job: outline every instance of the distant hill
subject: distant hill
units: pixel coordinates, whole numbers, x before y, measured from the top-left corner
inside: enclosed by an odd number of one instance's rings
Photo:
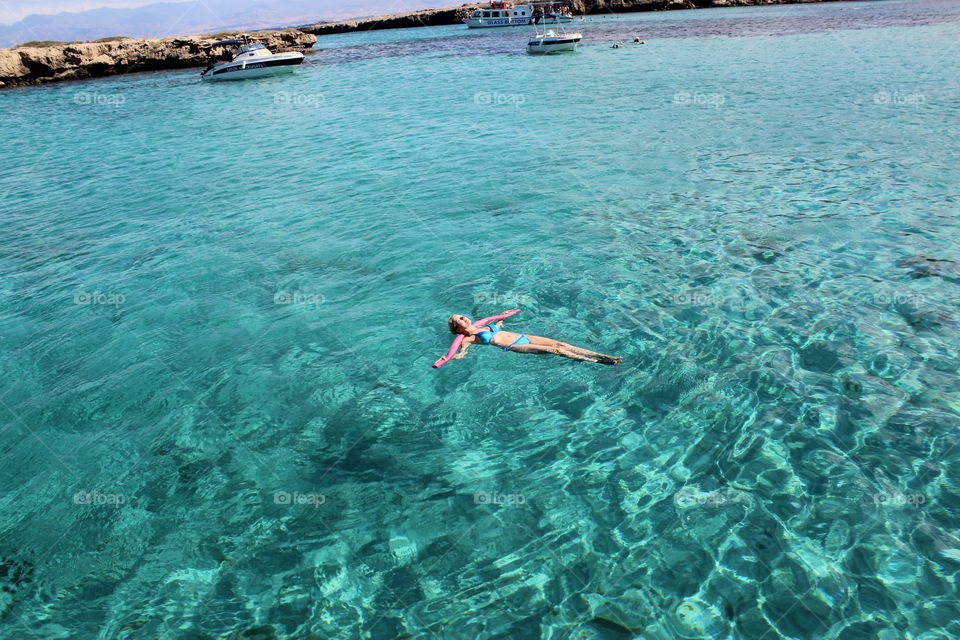
[[[401,8],[395,0],[346,0],[334,3],[320,0],[190,0],[183,2],[162,2],[135,8],[100,8],[79,12],[67,12],[51,15],[31,15],[14,24],[0,25],[0,47],[8,47],[28,41],[86,41],[112,36],[157,37],[237,29],[258,29],[293,26],[327,20],[338,20],[364,15],[373,15]],[[440,7],[452,3],[448,0],[416,0],[416,8]]]

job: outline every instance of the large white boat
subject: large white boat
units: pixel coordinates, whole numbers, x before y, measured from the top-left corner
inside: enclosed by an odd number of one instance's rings
[[[290,52],[272,53],[261,43],[253,42],[245,35],[241,39],[216,42],[210,46],[223,46],[234,45],[238,47],[235,51],[230,61],[218,64],[213,59],[209,62],[207,67],[201,74],[202,80],[228,80],[252,78],[268,76],[289,72],[304,61],[304,54],[297,52]]]
[[[486,8],[477,9],[462,21],[470,28],[482,28],[516,26],[536,24],[547,24],[568,23],[574,21],[568,10],[562,7],[556,10],[552,9],[556,2],[536,2],[525,4],[513,4],[508,2],[496,0]]]

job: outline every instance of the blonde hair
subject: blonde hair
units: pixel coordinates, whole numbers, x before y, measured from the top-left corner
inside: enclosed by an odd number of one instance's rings
[[[464,334],[467,332],[461,328],[455,321],[457,314],[452,314],[448,319],[448,327],[452,334]]]

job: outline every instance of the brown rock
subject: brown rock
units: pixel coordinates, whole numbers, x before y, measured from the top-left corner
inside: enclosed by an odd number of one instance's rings
[[[17,79],[28,75],[30,71],[23,63],[21,57],[16,51],[8,50],[0,50],[0,79],[6,82],[13,82]]]

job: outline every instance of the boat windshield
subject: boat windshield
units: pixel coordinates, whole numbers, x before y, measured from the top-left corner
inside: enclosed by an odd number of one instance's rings
[[[265,49],[265,45],[258,43],[250,43],[240,48],[240,52],[247,52],[261,49]]]

